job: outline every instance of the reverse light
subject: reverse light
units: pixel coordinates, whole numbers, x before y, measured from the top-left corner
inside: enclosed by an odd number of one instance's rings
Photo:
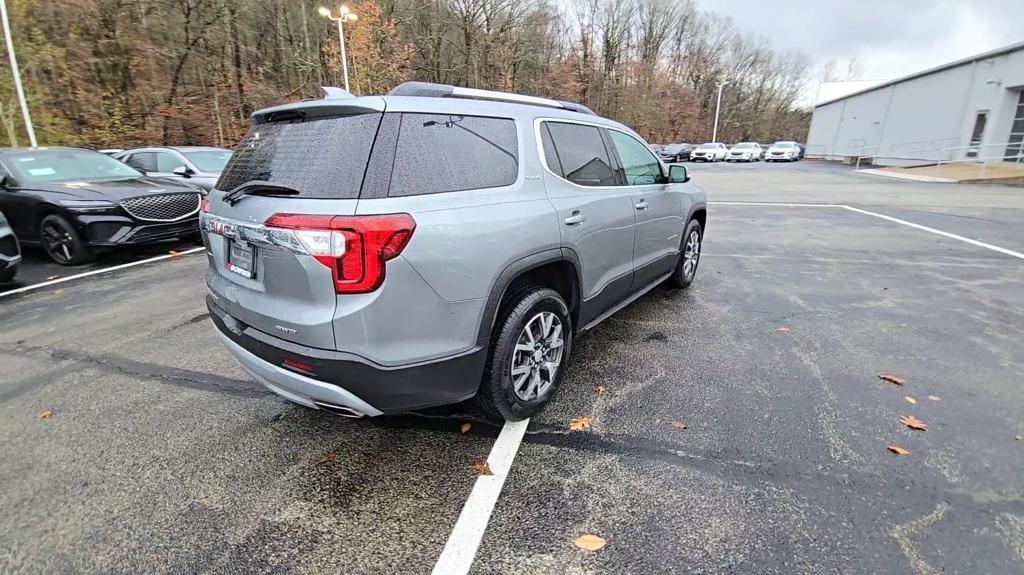
[[[291,230],[298,242],[306,252],[322,264],[332,270],[336,293],[343,294],[367,293],[377,290],[385,280],[386,261],[397,257],[407,245],[415,229],[415,220],[407,213],[394,214],[346,216],[286,214],[274,214],[263,224],[269,228]]]

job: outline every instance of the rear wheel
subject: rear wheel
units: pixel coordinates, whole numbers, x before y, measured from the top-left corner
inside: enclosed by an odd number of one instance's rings
[[[700,223],[696,220],[691,220],[687,226],[683,236],[682,252],[678,263],[668,280],[669,285],[676,288],[685,288],[689,286],[695,277],[700,258],[702,238],[702,229]]]
[[[17,274],[18,268],[16,265],[11,267],[0,271],[0,283],[6,283],[12,281],[16,274]]]
[[[568,364],[572,341],[572,327],[567,305],[558,293],[548,288],[530,287],[515,291],[505,306],[492,335],[492,344],[480,391],[477,398],[482,408],[490,414],[508,421],[517,421],[530,417],[539,411],[550,399],[560,383]]]
[[[45,251],[52,260],[61,265],[79,265],[91,261],[94,257],[92,250],[84,244],[77,230],[63,216],[52,214],[43,218],[40,224],[40,240]]]

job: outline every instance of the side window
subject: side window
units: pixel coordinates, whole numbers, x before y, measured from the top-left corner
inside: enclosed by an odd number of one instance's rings
[[[599,130],[593,126],[556,122],[544,122],[549,132],[561,170],[560,172],[568,181],[585,186],[617,186],[616,176]],[[549,153],[545,149],[545,157]],[[552,164],[548,161],[549,169]]]
[[[142,172],[157,172],[156,158],[156,154],[149,152],[135,153],[123,161],[130,166]]]
[[[156,171],[170,173],[176,168],[184,166],[184,163],[175,155],[169,152],[156,152],[157,163],[157,167]]]
[[[661,164],[644,144],[627,134],[614,130],[607,131],[617,151],[622,164],[627,185],[644,185],[658,183],[662,178]]]
[[[442,114],[403,113],[395,153],[395,158],[388,196],[408,196],[507,186],[515,183],[519,173],[517,132],[514,120],[509,119]]]
[[[541,123],[541,137],[545,163],[550,170],[557,175],[564,177],[564,174],[548,127],[548,123]]]

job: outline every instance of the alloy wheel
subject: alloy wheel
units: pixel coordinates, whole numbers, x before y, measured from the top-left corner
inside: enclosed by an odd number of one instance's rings
[[[526,323],[514,349],[510,372],[513,390],[518,398],[524,401],[531,401],[546,393],[550,389],[554,382],[563,357],[563,348],[564,344],[562,322],[554,312],[542,311],[534,316]]]
[[[59,263],[66,263],[72,260],[75,255],[74,248],[75,250],[74,241],[69,230],[59,223],[53,221],[49,221],[41,228],[41,238],[48,254]]]
[[[700,234],[698,230],[694,229],[690,233],[685,244],[683,258],[683,276],[690,280],[695,275],[700,255]]]

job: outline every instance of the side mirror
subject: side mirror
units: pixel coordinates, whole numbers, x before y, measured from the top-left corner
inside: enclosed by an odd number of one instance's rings
[[[668,183],[687,183],[690,179],[687,168],[682,165],[670,165],[669,172]]]
[[[189,178],[195,173],[192,169],[186,166],[180,166],[173,169],[172,172],[176,175],[181,176],[185,178]]]

